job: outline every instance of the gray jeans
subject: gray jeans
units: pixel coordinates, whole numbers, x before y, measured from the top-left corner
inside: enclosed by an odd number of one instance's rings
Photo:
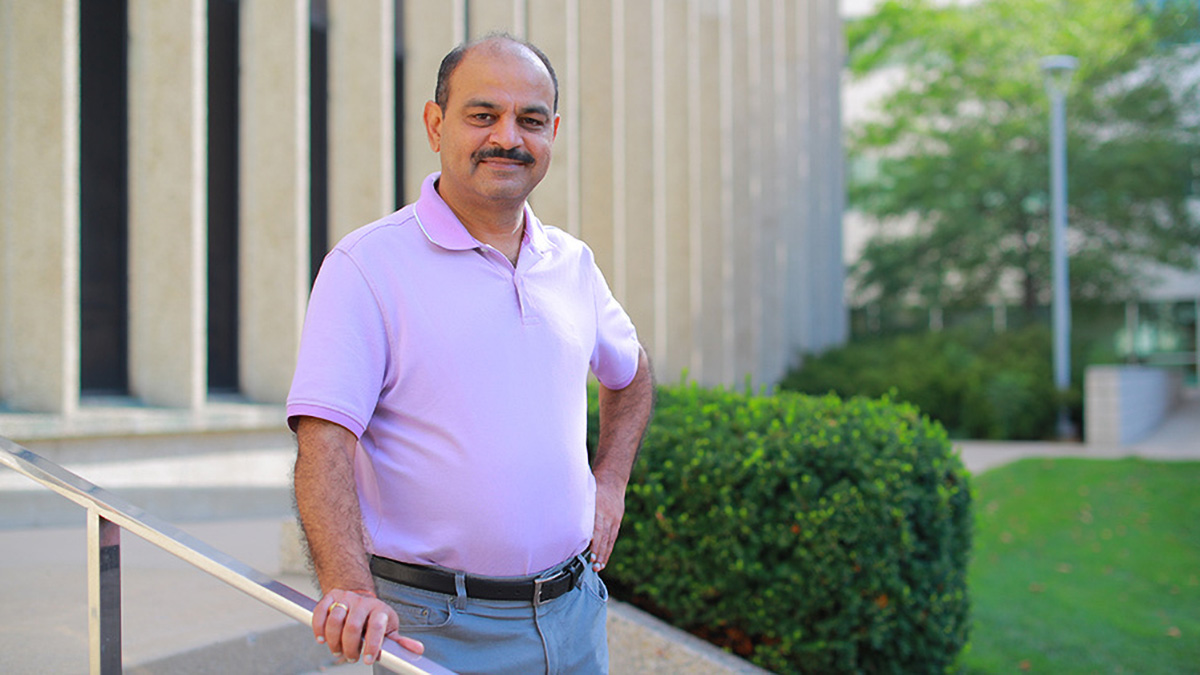
[[[393,607],[399,615],[400,633],[425,643],[425,657],[461,675],[478,674],[604,674],[609,670],[606,631],[606,605],[608,593],[602,581],[585,559],[584,571],[576,588],[555,599],[536,607],[528,602],[482,600],[421,590],[376,577],[376,587],[380,598]],[[376,666],[375,673],[390,672]]]

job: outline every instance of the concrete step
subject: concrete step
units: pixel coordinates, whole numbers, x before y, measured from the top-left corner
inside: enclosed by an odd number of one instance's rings
[[[170,434],[19,440],[22,446],[171,523],[226,519],[283,518],[292,514],[291,473],[296,451],[288,433],[275,430],[187,434]],[[66,526],[79,522],[79,507],[21,475],[0,468],[0,529]]]

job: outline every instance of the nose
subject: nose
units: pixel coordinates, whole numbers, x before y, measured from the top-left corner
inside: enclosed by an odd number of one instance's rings
[[[518,125],[514,117],[507,115],[503,115],[492,127],[491,141],[502,148],[506,149],[512,149],[522,144],[522,139]]]

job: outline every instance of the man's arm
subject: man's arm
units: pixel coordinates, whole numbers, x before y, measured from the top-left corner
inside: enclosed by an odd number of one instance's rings
[[[311,417],[301,417],[297,425],[298,452],[294,472],[294,485],[297,508],[323,596],[314,609],[312,625],[316,640],[327,643],[331,652],[354,662],[361,656],[368,665],[378,659],[384,637],[390,638],[419,654],[424,648],[419,642],[398,635],[398,617],[388,605],[376,597],[363,540],[360,511],[354,477],[353,458],[357,440],[353,433],[337,424]]]
[[[599,389],[599,438],[592,469],[597,485],[595,522],[591,547],[593,567],[598,571],[606,566],[615,543],[623,516],[626,486],[653,408],[654,386],[648,358],[644,350],[639,345],[639,360],[636,374],[630,384],[623,389],[613,390],[601,385]]]

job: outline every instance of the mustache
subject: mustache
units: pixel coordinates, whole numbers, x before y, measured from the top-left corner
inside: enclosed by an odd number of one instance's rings
[[[500,158],[520,162],[524,164],[531,164],[535,162],[535,158],[527,152],[517,148],[507,149],[496,147],[482,149],[472,153],[472,161],[476,164],[484,160],[492,158]]]

